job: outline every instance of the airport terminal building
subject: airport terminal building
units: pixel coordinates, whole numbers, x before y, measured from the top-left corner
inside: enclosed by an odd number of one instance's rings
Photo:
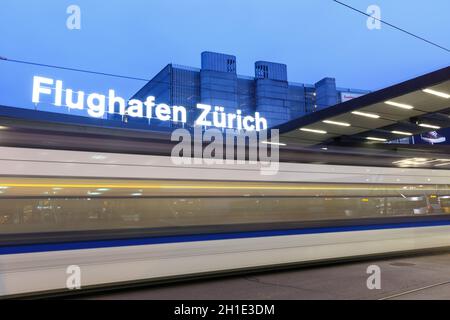
[[[171,106],[183,106],[192,114],[188,119],[195,119],[197,111],[195,104],[199,103],[224,107],[227,112],[236,112],[240,110],[243,115],[259,112],[267,120],[269,128],[351,99],[369,93],[363,90],[336,87],[336,79],[327,77],[314,84],[307,84],[288,82],[287,69],[286,64],[264,61],[255,62],[255,73],[253,77],[238,75],[236,71],[236,56],[212,52],[202,52],[201,57],[201,68],[186,67],[173,64],[169,64],[164,68],[131,98],[143,100],[148,96],[154,96],[159,103],[165,103]],[[172,122],[162,122],[152,119],[152,128],[158,130],[167,130],[184,125]],[[147,121],[143,119],[129,119],[129,121]],[[186,125],[192,127],[192,122]]]

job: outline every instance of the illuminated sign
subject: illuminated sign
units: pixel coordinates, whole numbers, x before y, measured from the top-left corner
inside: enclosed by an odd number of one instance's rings
[[[110,89],[107,96],[99,93],[91,93],[87,94],[82,91],[75,91],[69,88],[64,88],[62,80],[55,80],[50,78],[35,76],[33,82],[32,102],[36,104],[40,102],[41,95],[47,95],[53,98],[53,105],[57,107],[66,106],[71,109],[85,110],[89,116],[96,118],[102,118],[107,114],[118,114],[135,118],[146,118],[150,119],[155,118],[161,121],[170,121],[183,123],[187,123],[187,111],[185,107],[181,106],[172,106],[162,103],[156,104],[154,96],[149,96],[143,101],[136,99],[126,100],[120,96],[116,96],[115,91]],[[259,112],[255,112],[254,116],[248,115],[243,115],[241,110],[236,110],[236,113],[226,113],[224,107],[218,106],[213,106],[199,103],[195,106],[199,110],[199,114],[194,123],[197,126],[203,126],[251,131],[259,131],[267,129],[267,120],[260,116]]]
[[[345,92],[341,92],[341,102],[345,102],[359,97],[365,95],[361,93]]]

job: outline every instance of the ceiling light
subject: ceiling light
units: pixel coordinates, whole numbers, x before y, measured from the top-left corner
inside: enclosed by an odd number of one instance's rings
[[[335,125],[348,127],[351,126],[349,123],[334,121],[329,120],[325,120],[322,122],[329,124]]]
[[[376,141],[380,141],[384,142],[388,140],[387,139],[372,137],[366,137],[366,139]]]
[[[450,165],[450,162],[447,162],[443,163],[436,164],[433,166],[437,167]]]
[[[366,117],[370,118],[374,118],[376,119],[380,118],[380,116],[375,114],[362,112],[358,111],[352,111],[354,112],[350,112],[353,114]]]
[[[266,141],[262,141],[261,143],[270,145],[285,146],[288,144],[276,142]]]
[[[413,106],[401,103],[399,103],[391,101],[387,101],[384,103],[392,106],[394,106],[404,109],[411,109],[415,108]]]
[[[449,94],[442,92],[430,89],[425,89],[421,91],[438,96],[444,98],[448,99],[450,98],[450,94]]]
[[[132,193],[131,196],[142,196],[142,193]]]
[[[424,123],[419,123],[421,124],[417,124],[421,127],[429,128],[434,129],[439,129],[442,127],[438,126]]]
[[[401,131],[397,131],[395,130],[390,132],[394,134],[404,135],[411,136],[412,134],[412,133]]]
[[[396,164],[403,167],[408,166],[423,166],[423,165],[432,163],[436,162],[440,162],[444,161],[448,164],[448,159],[444,159],[416,158],[409,158],[405,159],[400,159],[402,160],[391,162],[394,164]],[[443,164],[437,164],[434,166],[440,166]]]
[[[327,132],[323,130],[319,130],[304,128],[300,128],[301,131],[316,133],[322,134],[326,134]]]
[[[450,165],[450,162],[443,162],[445,163],[440,163],[433,165],[436,167],[441,167]]]

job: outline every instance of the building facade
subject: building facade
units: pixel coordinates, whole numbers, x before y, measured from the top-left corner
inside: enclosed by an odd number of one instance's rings
[[[164,68],[131,98],[143,100],[148,96],[155,96],[157,103],[165,103],[171,106],[185,106],[190,114],[189,119],[195,119],[197,111],[196,104],[200,103],[224,107],[227,112],[235,112],[240,109],[243,115],[259,112],[267,120],[269,128],[318,110],[329,107],[341,102],[349,96],[358,96],[369,92],[364,90],[337,88],[335,78],[325,78],[312,85],[288,82],[287,71],[287,65],[278,63],[265,61],[255,61],[255,75],[251,77],[238,75],[236,71],[236,56],[212,52],[202,52],[201,57],[201,69],[170,64]],[[182,125],[175,123],[160,122],[154,119],[129,119],[129,121],[150,121],[152,126],[162,130],[170,130]],[[186,123],[187,126],[192,127],[194,123]]]

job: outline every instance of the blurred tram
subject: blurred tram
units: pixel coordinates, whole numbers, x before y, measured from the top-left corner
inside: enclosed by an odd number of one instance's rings
[[[86,289],[156,282],[265,268],[303,264],[448,247],[450,243],[450,170],[285,162],[281,163],[278,175],[262,176],[258,169],[248,164],[229,166],[173,165],[168,156],[18,147],[0,147],[0,296],[7,297],[68,291],[66,285],[68,266],[79,266],[81,271],[81,288]]]

